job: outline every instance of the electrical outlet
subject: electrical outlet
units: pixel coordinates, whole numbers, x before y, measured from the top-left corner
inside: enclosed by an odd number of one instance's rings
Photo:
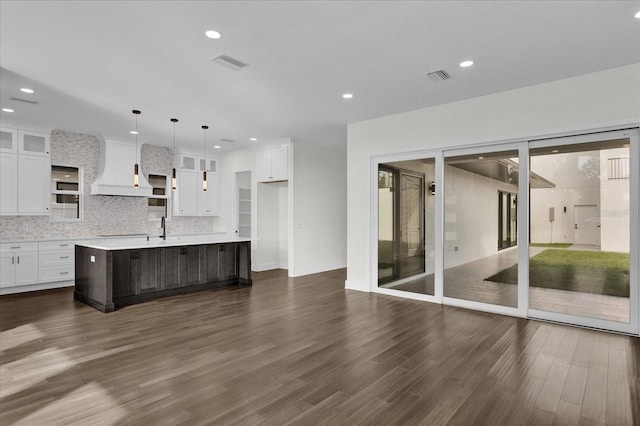
[[[455,246],[454,249],[455,252],[459,251],[459,247],[457,246]]]
[[[93,255],[90,256],[90,261],[91,263],[95,263],[95,256]]]
[[[29,229],[29,225],[27,223],[23,223],[22,225],[22,229],[23,231],[27,231]]]

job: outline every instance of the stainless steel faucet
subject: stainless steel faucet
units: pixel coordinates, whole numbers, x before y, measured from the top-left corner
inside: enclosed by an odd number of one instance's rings
[[[166,240],[166,221],[165,216],[162,216],[161,221],[162,235],[159,237],[161,238],[165,240]]]

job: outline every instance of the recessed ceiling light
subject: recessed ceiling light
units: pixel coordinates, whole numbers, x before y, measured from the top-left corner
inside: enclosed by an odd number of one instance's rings
[[[69,178],[71,176],[69,174],[65,174],[64,176],[65,178]]]
[[[7,108],[2,108],[3,113],[4,112],[13,113],[14,111],[13,109]]]
[[[139,132],[135,130],[131,130],[130,133],[130,134],[137,135],[138,133]]]
[[[640,19],[640,11],[639,11],[634,15],[636,19]]]
[[[250,138],[250,141],[257,141],[257,138]]]
[[[22,88],[19,90],[25,93],[32,94],[34,93],[34,90],[32,89],[26,88]]]
[[[205,32],[205,34],[208,38],[215,39],[220,39],[222,35],[220,32],[213,30],[209,30]]]
[[[345,93],[341,96],[345,99],[352,99],[354,95],[351,93]]]
[[[474,63],[474,62],[470,60],[468,60],[461,62],[459,65],[464,68],[472,66]]]
[[[560,151],[558,149],[554,149],[553,151],[552,149],[552,153],[557,153]]]
[[[479,160],[483,160],[485,158],[483,156],[479,156],[478,158]]]
[[[214,147],[215,149],[219,149],[222,147],[218,145],[215,145]]]

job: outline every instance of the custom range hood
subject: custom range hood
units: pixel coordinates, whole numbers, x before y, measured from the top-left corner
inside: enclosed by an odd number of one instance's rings
[[[146,179],[143,173],[139,173],[139,183],[138,187],[134,187],[132,170],[134,164],[140,156],[140,148],[129,143],[125,143],[106,140],[100,140],[100,167],[98,175],[96,179],[91,185],[91,195],[130,196],[134,196],[147,197],[152,195],[152,188]]]

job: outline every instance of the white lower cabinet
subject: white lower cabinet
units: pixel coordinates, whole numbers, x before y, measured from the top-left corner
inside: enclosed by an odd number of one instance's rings
[[[26,243],[24,244],[0,244],[0,288],[15,287],[36,284],[38,281],[38,261],[37,243]]]
[[[39,282],[41,283],[65,281],[74,279],[75,275],[75,247],[74,243],[66,241],[48,241],[38,243],[39,248],[38,252],[39,264]]]

